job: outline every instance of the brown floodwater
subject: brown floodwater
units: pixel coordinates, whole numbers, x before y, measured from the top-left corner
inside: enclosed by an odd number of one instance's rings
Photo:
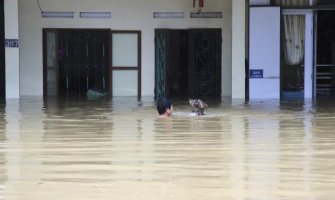
[[[153,98],[143,98],[141,102],[134,98],[92,99],[46,99],[25,97],[18,100],[8,100],[0,105],[0,199],[13,200],[51,200],[55,199],[84,200],[114,199],[119,200],[278,200],[323,200],[335,198],[335,105],[334,101],[280,103],[276,101],[258,101],[246,103],[239,101],[206,102],[210,105],[204,117],[189,117],[190,108],[187,101],[174,102],[174,112],[171,118],[164,119],[158,118]]]

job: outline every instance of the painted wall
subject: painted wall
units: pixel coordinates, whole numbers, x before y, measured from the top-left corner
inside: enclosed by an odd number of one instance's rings
[[[116,30],[142,30],[142,96],[154,96],[154,29],[159,28],[172,28],[176,29],[197,28],[222,28],[222,35],[223,39],[222,48],[222,96],[231,96],[231,79],[232,72],[231,67],[232,63],[231,52],[232,44],[231,40],[232,36],[232,0],[217,0],[205,1],[205,7],[202,11],[219,11],[223,12],[223,19],[193,19],[189,18],[189,12],[197,10],[192,7],[192,1],[180,0],[139,0],[135,1],[131,0],[58,0],[39,0],[42,11],[75,11],[75,18],[63,19],[41,18],[41,14],[36,0],[19,0],[19,32],[21,45],[20,52],[20,95],[43,95],[42,54],[42,28],[110,28]],[[80,11],[108,11],[112,12],[112,19],[82,19],[78,17]],[[157,11],[181,11],[185,12],[185,19],[153,19],[153,12]]]

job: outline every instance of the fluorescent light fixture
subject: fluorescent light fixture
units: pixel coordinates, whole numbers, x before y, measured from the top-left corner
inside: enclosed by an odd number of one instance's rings
[[[185,16],[184,12],[153,12],[153,18],[184,18]]]
[[[80,18],[111,18],[111,12],[80,12]]]
[[[223,18],[223,13],[221,12],[199,12],[201,13],[195,12],[191,12],[190,14],[190,18]]]
[[[42,17],[47,18],[73,18],[74,16],[74,12],[66,12],[50,11],[51,12],[47,11],[43,11],[42,13]]]

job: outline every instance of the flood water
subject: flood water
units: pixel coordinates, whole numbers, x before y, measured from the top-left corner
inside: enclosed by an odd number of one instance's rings
[[[18,100],[9,100],[0,106],[0,199],[17,200],[57,200],[62,199],[98,200],[102,199],[111,200],[267,200],[326,200],[335,198],[335,103],[330,102],[280,103],[276,101],[258,101],[247,103],[239,101],[206,102],[210,105],[203,117],[190,117],[188,101],[174,102],[174,112],[172,117],[165,119],[157,118],[157,113],[153,98],[138,100],[134,98],[94,99],[46,99],[25,97]]]

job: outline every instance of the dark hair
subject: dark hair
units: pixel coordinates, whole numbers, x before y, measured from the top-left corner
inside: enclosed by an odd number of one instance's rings
[[[165,113],[166,111],[166,109],[171,109],[172,103],[171,101],[163,97],[161,98],[157,101],[157,110],[160,115]]]

